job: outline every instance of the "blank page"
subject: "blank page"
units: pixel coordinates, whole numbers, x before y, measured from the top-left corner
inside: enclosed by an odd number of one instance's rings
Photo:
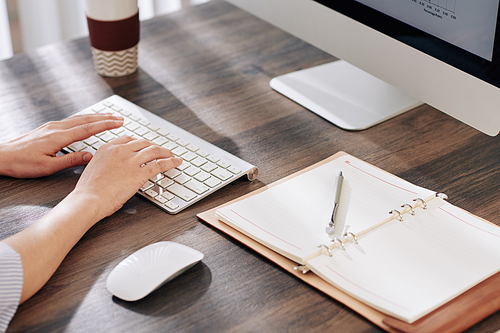
[[[321,255],[307,262],[307,266],[318,275],[343,291],[385,313],[411,323],[442,305],[478,283],[496,273],[500,270],[500,228],[477,218],[462,210],[437,198],[430,201],[430,208],[426,211],[417,211],[415,217],[405,213],[403,222],[394,220],[360,237],[358,246],[352,243],[347,244],[345,252],[339,249],[332,250],[332,257]]]
[[[320,254],[319,245],[324,244],[331,246],[331,240],[326,233],[325,229],[332,213],[332,201],[336,177],[341,170],[350,188],[350,193],[345,223],[349,231],[357,233],[383,221],[389,217],[389,210],[400,208],[403,203],[416,203],[411,200],[418,197],[426,198],[434,193],[391,175],[349,155],[345,155],[320,166],[262,192],[217,210],[216,215],[222,221],[288,258],[302,264],[310,258]]]

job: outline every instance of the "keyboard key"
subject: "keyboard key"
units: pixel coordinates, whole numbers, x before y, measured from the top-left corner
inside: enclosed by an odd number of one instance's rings
[[[162,145],[164,147],[170,150],[171,151],[179,146],[175,143],[171,141],[168,142]]]
[[[137,121],[141,119],[140,117],[134,114],[132,114],[128,117],[134,121]]]
[[[107,131],[103,131],[105,132],[101,132],[94,135],[94,136],[99,137],[107,133]]]
[[[131,115],[132,113],[129,111],[125,109],[121,109],[123,110],[119,111],[121,114],[127,117]]]
[[[100,140],[91,146],[93,147],[93,148],[97,150],[98,149],[103,145],[106,143]]]
[[[184,184],[184,186],[192,190],[198,194],[201,194],[209,190],[209,187],[208,187],[201,183],[195,180],[191,179],[191,180]]]
[[[233,174],[226,170],[222,168],[217,168],[211,172],[212,175],[220,179],[225,181],[233,176]]]
[[[210,155],[206,157],[208,160],[214,163],[217,163],[220,159],[217,157],[210,154]]]
[[[161,195],[159,195],[155,197],[155,200],[163,204],[164,203],[168,201],[166,198]]]
[[[160,136],[155,132],[150,131],[150,132],[146,133],[148,134],[143,135],[143,138],[149,141],[152,141],[158,137]]]
[[[151,141],[154,143],[161,146],[162,145],[166,143],[167,142],[169,141],[164,137],[160,136]]]
[[[173,184],[175,182],[172,179],[168,178],[164,178],[162,179],[156,184],[163,188],[165,188]]]
[[[75,151],[79,151],[87,147],[87,145],[80,141],[78,141],[73,143],[68,146],[71,150]]]
[[[110,130],[110,132],[116,135],[118,135],[124,131],[126,129],[122,127],[118,127],[120,128],[117,128]]]
[[[200,172],[201,170],[198,168],[192,165],[189,167],[185,170],[184,169],[184,173],[192,177],[193,176]]]
[[[153,187],[155,185],[152,182],[148,181],[141,187],[141,189],[140,190],[144,192],[145,191]]]
[[[169,170],[165,172],[164,171],[164,175],[172,179],[181,174],[181,171],[180,171],[176,169],[173,169]]]
[[[207,172],[210,172],[217,168],[216,164],[208,162],[201,166],[201,169]]]
[[[215,177],[211,177],[205,181],[204,180],[204,184],[205,184],[211,187],[215,187],[221,183],[222,181],[219,179]]]
[[[158,192],[157,192],[153,189],[151,188],[145,191],[145,193],[149,196],[153,198],[154,198],[159,195]]]
[[[175,182],[180,183],[178,184],[183,184],[187,182],[192,178],[184,174],[181,174],[179,175],[174,178]]]
[[[179,184],[176,183],[167,188],[167,190],[171,192],[177,196],[185,201],[190,201],[196,197],[196,193],[186,188]]]
[[[182,155],[183,160],[188,161],[188,162],[196,158],[197,157],[196,153],[189,151],[186,152],[186,153]]]
[[[108,107],[110,107],[114,104],[109,101],[104,101],[102,104]]]
[[[116,139],[116,136],[109,132],[106,132],[106,133],[100,136],[99,138],[105,142],[108,142],[114,139],[115,137]]]
[[[179,137],[172,133],[171,132],[168,136],[167,134],[167,138],[172,141],[176,141],[180,138]]]
[[[166,136],[165,137],[170,133],[166,130],[164,129],[159,129],[158,131],[157,129],[157,133],[162,136]]]
[[[150,132],[148,128],[143,126],[140,126],[140,127],[134,130],[135,133],[141,136],[143,136],[148,133]]]
[[[209,153],[201,149],[197,150],[196,153],[202,157],[206,157],[210,154]]]
[[[163,192],[161,196],[168,200],[171,200],[175,198],[175,197],[172,193],[168,192]]]
[[[132,122],[125,125],[125,128],[133,132],[134,131],[142,126],[140,125],[139,124],[135,122]]]
[[[230,165],[231,164],[223,160],[221,160],[217,162],[217,165],[223,168],[228,168]]]
[[[146,119],[142,118],[138,120],[138,123],[144,126],[147,126],[151,123]]]
[[[90,146],[91,146],[99,141],[98,137],[92,136],[86,139],[82,141],[84,142],[84,143]]]
[[[126,129],[125,128],[122,132],[121,131],[119,135],[120,137],[124,136],[128,136],[133,137],[134,135],[134,133]]]
[[[117,111],[118,111],[118,112],[122,110],[122,108],[120,106],[116,105],[112,105],[111,108],[112,110]]]
[[[156,132],[157,131],[161,128],[160,127],[154,124],[150,124],[146,126],[151,130]]]
[[[187,141],[180,139],[176,140],[174,140],[178,145],[184,147],[188,145],[189,143]]]
[[[148,179],[152,182],[155,183],[163,179],[164,178],[165,178],[163,174],[162,175],[161,173],[157,175],[152,177],[153,178]]]
[[[203,182],[209,178],[211,177],[210,174],[203,171],[199,172],[201,173],[198,173],[193,177],[197,180],[201,182]]]
[[[200,149],[198,147],[191,144],[187,144],[189,145],[186,145],[186,148],[191,151],[195,152]]]
[[[165,206],[171,209],[172,210],[174,210],[178,208],[179,206],[173,202],[171,201],[169,201],[165,203]]]
[[[241,171],[239,168],[232,166],[228,168],[227,169],[227,170],[236,175],[242,172]]]
[[[186,169],[190,166],[190,163],[186,161],[183,161],[181,165],[176,168],[177,169],[182,171]]]
[[[206,163],[207,163],[207,161],[206,159],[201,157],[201,156],[198,157],[194,159],[195,160],[190,161],[192,165],[197,166],[195,167],[199,167]]]
[[[171,150],[171,151],[174,155],[179,156],[180,156],[186,153],[187,151],[188,150],[183,147],[177,147]]]
[[[100,112],[104,111],[106,108],[107,107],[103,104],[99,103],[100,104],[97,104],[91,107],[91,110],[97,113]]]

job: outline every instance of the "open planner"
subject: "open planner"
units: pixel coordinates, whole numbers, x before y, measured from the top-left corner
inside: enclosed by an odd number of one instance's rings
[[[320,289],[333,291],[327,293],[349,305],[386,329],[397,326],[381,324],[385,317],[409,326],[438,309],[444,308],[450,302],[500,271],[500,228],[446,202],[445,196],[410,183],[345,153],[338,153],[325,161],[249,195],[199,216],[240,240],[251,246],[270,258],[284,257],[288,270]],[[341,238],[332,240],[324,230],[332,213],[332,201],[336,176],[341,170],[344,176],[341,205],[343,211],[340,218],[345,222]],[[313,283],[307,280],[307,275],[315,275]],[[370,310],[374,313],[377,320],[370,318]]]

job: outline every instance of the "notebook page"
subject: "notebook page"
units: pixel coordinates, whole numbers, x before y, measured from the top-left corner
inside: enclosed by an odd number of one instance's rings
[[[448,203],[440,207],[418,213],[415,217],[405,214],[403,223],[395,220],[359,238],[359,244],[348,243],[345,251],[338,249],[332,250],[332,257],[321,255],[308,261],[307,266],[318,275],[335,286],[356,298],[387,314],[408,322],[413,322],[454,298],[483,280],[500,271],[500,228],[483,221]],[[441,200],[436,198],[431,201],[431,205],[435,204]]]
[[[345,155],[340,157],[260,193],[217,210],[216,215],[222,221],[279,253],[299,263],[304,263],[307,259],[320,253],[318,246],[322,244],[332,245],[331,241],[325,231],[332,212],[332,201],[336,176],[341,170],[350,187],[350,199],[345,223],[349,231],[356,233],[366,229],[386,219],[390,210],[398,208],[405,203],[415,203],[411,201],[416,197],[426,198],[434,192],[416,186],[378,169],[349,155]]]

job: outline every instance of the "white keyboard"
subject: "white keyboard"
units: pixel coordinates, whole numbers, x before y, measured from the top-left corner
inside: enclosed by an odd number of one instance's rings
[[[243,175],[247,175],[249,180],[255,180],[258,174],[258,169],[249,163],[190,133],[123,98],[118,95],[114,95],[78,113],[83,114],[103,112],[110,112],[124,117],[124,125],[119,128],[100,133],[85,140],[73,143],[62,151],[68,152],[75,151],[87,151],[94,153],[102,145],[119,136],[126,135],[147,140],[167,148],[175,155],[184,159],[181,166],[158,175],[150,179],[137,193],[171,214],[177,213]]]

